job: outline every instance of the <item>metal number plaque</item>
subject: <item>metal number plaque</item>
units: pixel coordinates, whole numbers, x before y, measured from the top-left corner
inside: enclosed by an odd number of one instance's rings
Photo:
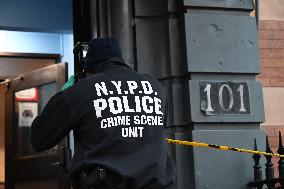
[[[230,81],[224,82],[217,82],[199,81],[200,95],[200,110],[206,115],[233,115],[250,114],[250,99],[249,90],[247,82],[234,82]]]

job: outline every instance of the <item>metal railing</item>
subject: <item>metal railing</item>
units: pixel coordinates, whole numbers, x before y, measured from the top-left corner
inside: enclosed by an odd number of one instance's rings
[[[269,156],[265,155],[266,160],[265,169],[265,179],[263,178],[262,171],[262,166],[260,165],[260,161],[261,155],[257,154],[252,155],[255,164],[254,165],[254,181],[248,183],[247,185],[251,188],[262,189],[263,189],[266,185],[268,189],[277,189],[282,188],[284,189],[284,157],[280,157],[278,164],[279,177],[275,179],[274,170],[274,165],[272,162],[272,156]],[[279,132],[279,146],[277,152],[278,154],[283,155],[284,155],[284,148],[282,144],[281,132]],[[272,151],[269,144],[268,138],[266,135],[266,152],[268,153],[272,153]],[[257,146],[256,139],[254,141],[254,149],[257,150]]]

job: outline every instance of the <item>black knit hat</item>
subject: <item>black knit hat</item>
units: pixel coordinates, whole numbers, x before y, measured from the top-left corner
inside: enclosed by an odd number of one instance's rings
[[[111,38],[105,37],[107,38],[96,38],[89,42],[88,46],[88,50],[85,59],[85,68],[86,70],[90,70],[93,66],[95,66],[100,63],[107,61],[110,59],[114,59],[118,61],[119,62],[124,63],[124,62],[122,58],[121,51],[119,43],[117,39]]]

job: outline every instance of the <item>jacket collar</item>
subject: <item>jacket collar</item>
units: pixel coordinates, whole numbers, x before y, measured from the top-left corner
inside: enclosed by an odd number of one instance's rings
[[[112,69],[123,70],[132,70],[132,68],[127,65],[123,60],[119,59],[107,59],[109,60],[100,63],[94,67],[94,74],[108,70]]]

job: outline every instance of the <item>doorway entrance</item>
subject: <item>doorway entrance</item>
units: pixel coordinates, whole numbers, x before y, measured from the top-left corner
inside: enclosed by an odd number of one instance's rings
[[[45,105],[54,94],[60,90],[61,86],[65,83],[67,76],[67,65],[63,63],[57,64],[53,64],[21,74],[0,86],[1,97],[4,97],[4,102],[0,101],[3,105],[0,112],[0,124],[6,128],[1,130],[0,133],[5,133],[5,148],[1,146],[0,140],[0,148],[5,150],[5,171],[4,180],[2,179],[6,189],[31,189],[39,188],[43,189],[56,188],[61,188],[65,189],[69,188],[66,169],[70,159],[70,151],[68,142],[68,138],[64,139],[60,144],[49,150],[41,153],[35,152],[31,147],[29,139],[30,126],[32,121],[43,109]],[[1,120],[1,116],[6,118]]]

